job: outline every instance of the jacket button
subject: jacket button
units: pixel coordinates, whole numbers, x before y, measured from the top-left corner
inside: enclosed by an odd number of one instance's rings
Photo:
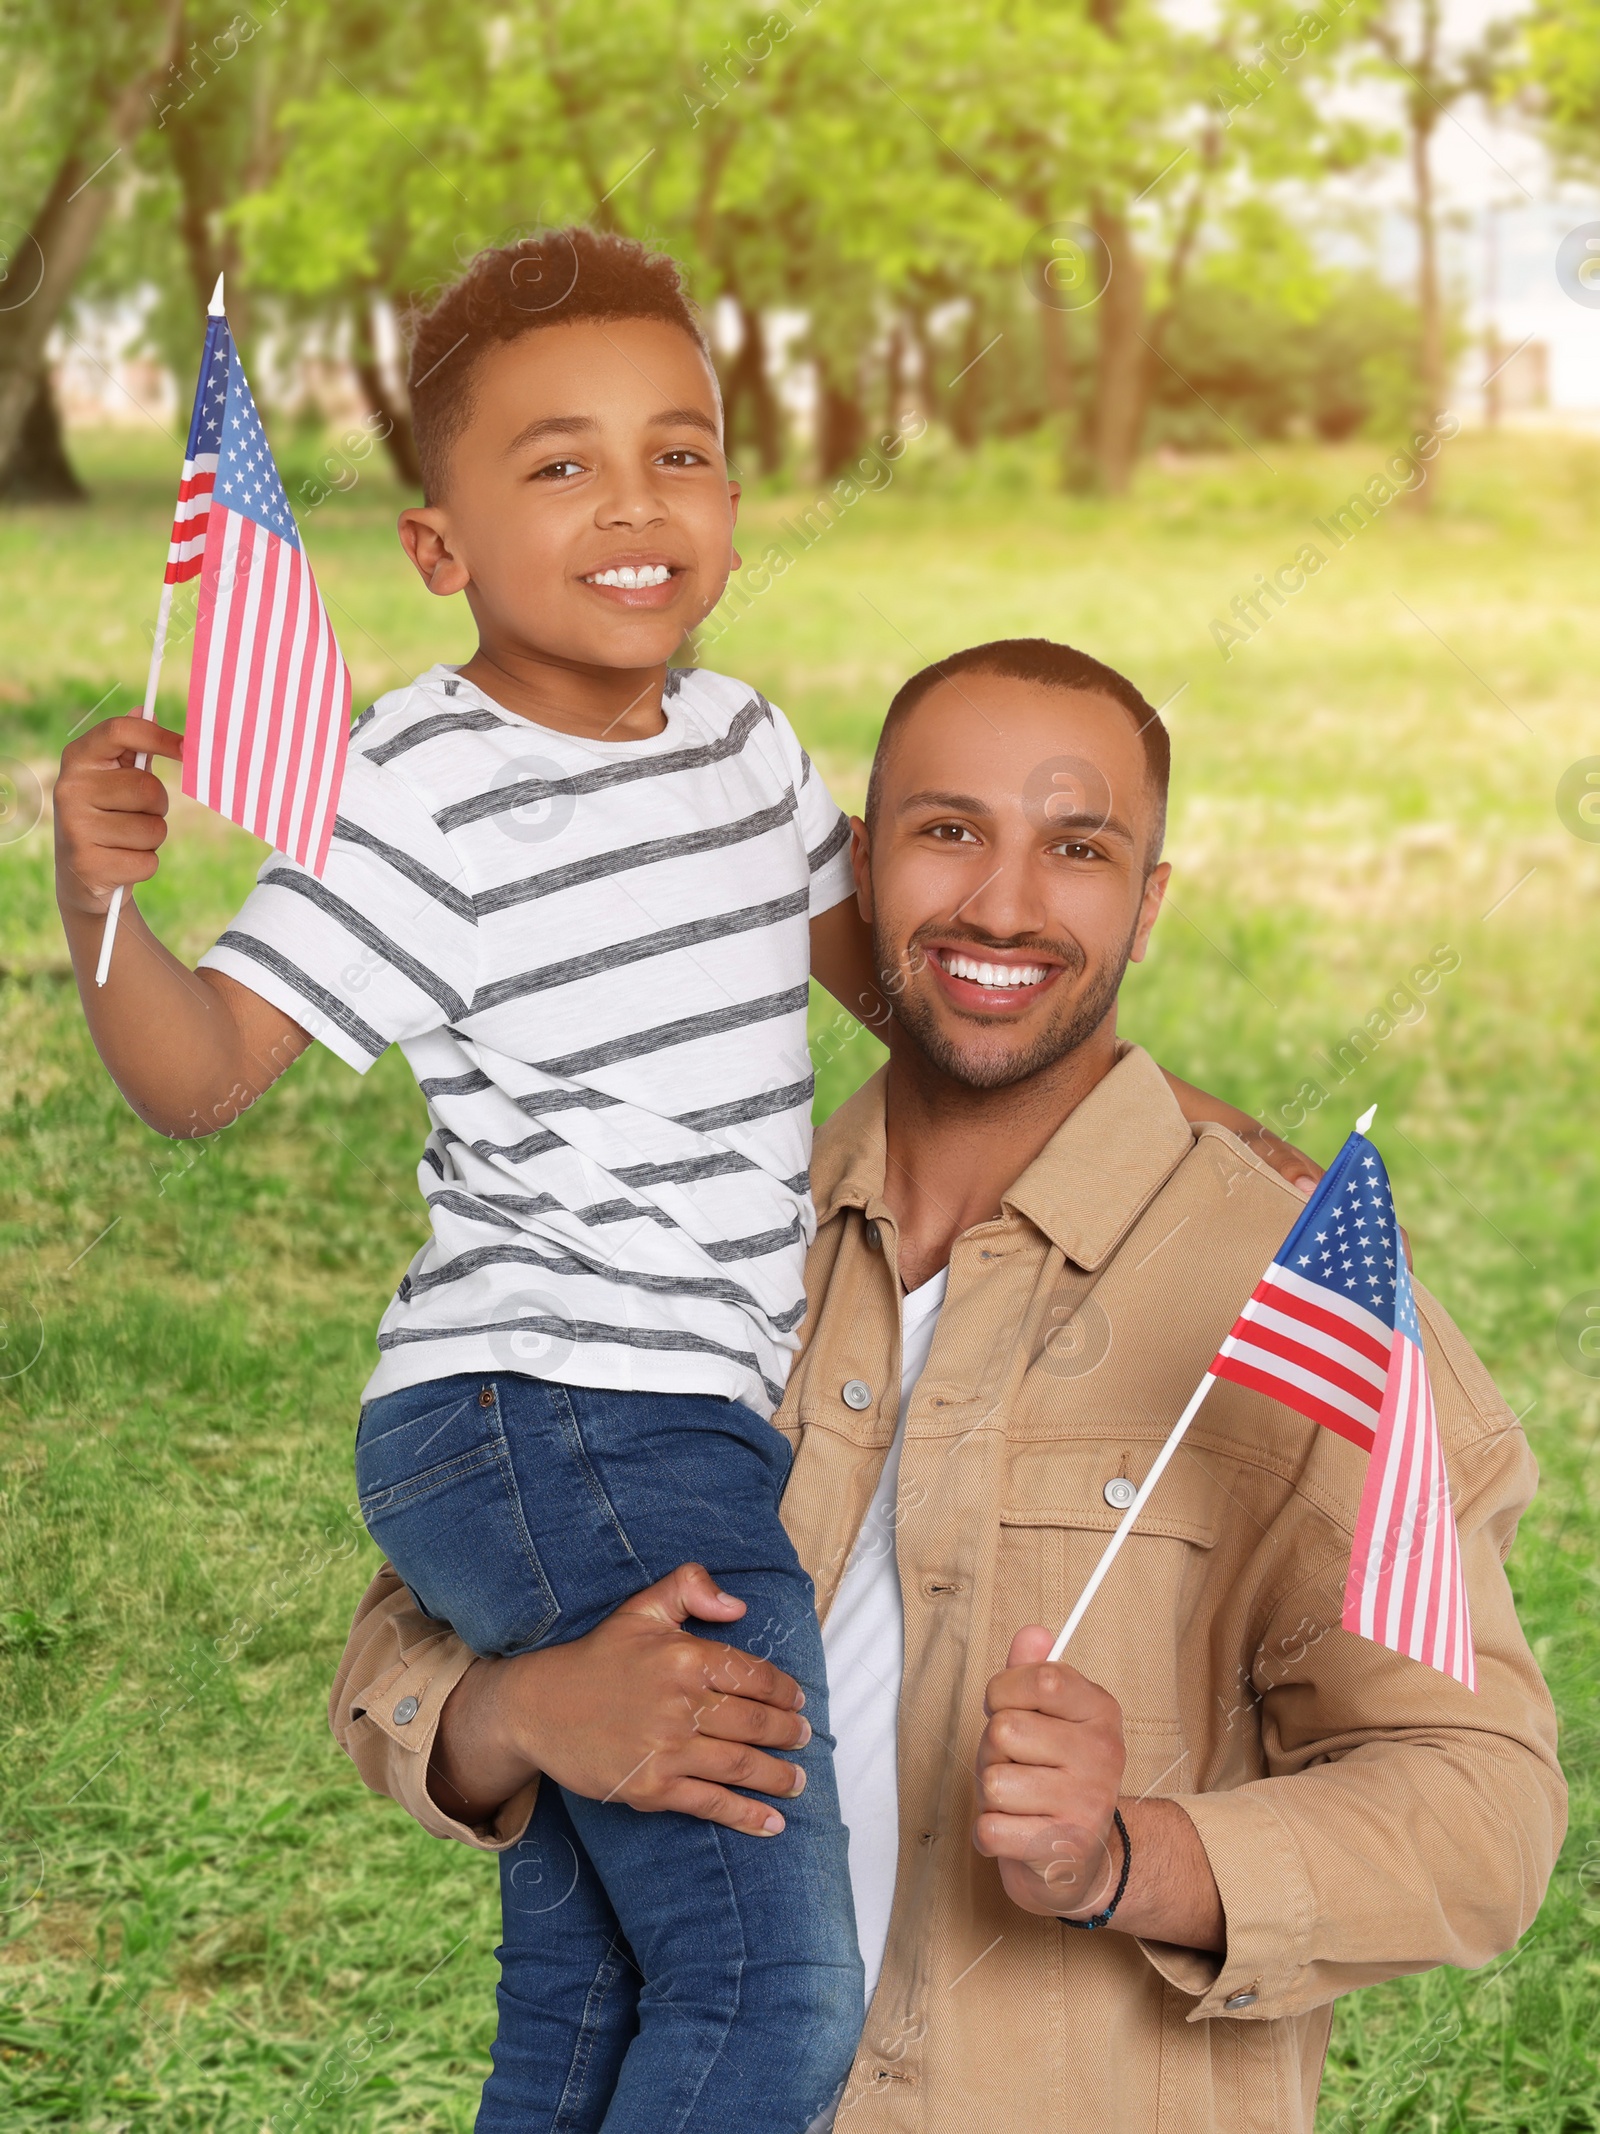
[[[1124,1477],[1113,1477],[1104,1484],[1103,1497],[1108,1506],[1119,1511],[1125,1511],[1133,1502],[1137,1493],[1136,1484]]]
[[[1237,2013],[1255,2005],[1259,1997],[1255,1990],[1243,1990],[1228,1996],[1223,2003],[1225,2012]]]
[[[479,1391],[478,1402],[481,1409],[488,1409],[494,1406],[495,1394],[492,1387],[486,1386]]]
[[[392,1715],[393,1723],[400,1726],[408,1725],[415,1717],[419,1709],[419,1699],[408,1695],[399,1701],[394,1708]]]
[[[856,1411],[864,1410],[871,1405],[873,1397],[870,1385],[859,1379],[851,1379],[842,1386],[842,1398],[847,1407]]]
[[[864,1232],[865,1241],[869,1249],[876,1251],[881,1249],[881,1232],[879,1224],[875,1220],[866,1222]]]

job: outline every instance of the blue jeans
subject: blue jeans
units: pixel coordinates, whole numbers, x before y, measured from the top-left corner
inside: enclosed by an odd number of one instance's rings
[[[803,1685],[813,1739],[796,1756],[808,1775],[804,1793],[783,1803],[786,1831],[764,1840],[677,1813],[646,1814],[544,1784],[526,1836],[501,1858],[503,1914],[498,2030],[477,2128],[492,2134],[799,2134],[846,2080],[864,2019],[862,1974],[828,1728],[826,1671],[811,1587],[778,1517],[791,1455],[785,1438],[741,1404],[710,1397],[594,1390],[516,1376],[461,1375],[384,1396],[363,1408],[355,1458],[364,1519],[420,1606],[480,1653],[519,1653],[584,1635],[630,1596],[691,1558],[748,1605],[740,1622],[695,1629],[779,1664]]]

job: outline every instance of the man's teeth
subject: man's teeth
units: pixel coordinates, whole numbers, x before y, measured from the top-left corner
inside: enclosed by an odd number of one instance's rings
[[[589,583],[623,589],[643,589],[665,583],[672,575],[670,568],[663,565],[637,567],[625,566],[612,568],[590,576]]]
[[[947,952],[943,960],[951,975],[987,987],[1007,989],[1040,984],[1049,976],[1049,967],[998,965]]]

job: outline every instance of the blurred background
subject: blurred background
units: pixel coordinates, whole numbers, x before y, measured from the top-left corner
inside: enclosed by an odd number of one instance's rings
[[[317,1051],[227,1135],[177,1148],[145,1132],[110,1086],[85,1037],[50,893],[49,786],[68,735],[140,701],[206,301],[217,278],[362,703],[472,646],[466,611],[423,593],[392,535],[417,476],[403,389],[402,321],[483,246],[577,219],[656,242],[679,259],[713,333],[752,564],[774,547],[789,567],[731,587],[697,653],[784,705],[841,799],[858,805],[885,703],[913,667],[983,637],[1048,633],[1123,667],[1174,731],[1173,896],[1124,1001],[1127,1033],[1326,1157],[1370,1102],[1424,1279],[1465,1327],[1536,1446],[1545,1485],[1509,1560],[1524,1617],[1561,1708],[1574,1826],[1545,1911],[1517,1951],[1479,1975],[1429,1974],[1341,2004],[1321,2126],[1573,2132],[1600,2127],[1596,1378],[1600,1378],[1600,1172],[1593,1119],[1600,761],[1592,651],[1600,432],[1600,4],[1418,0],[1031,0],[927,9],[885,0],[481,4],[11,0],[0,12],[0,1880],[0,2123],[9,2129],[467,2129],[487,2059],[498,1897],[490,1863],[428,1841],[362,1792],[322,1725],[328,1676],[375,1554],[351,1505],[350,1447],[377,1314],[425,1227],[414,1178],[422,1104],[396,1055],[361,1082]],[[178,797],[160,875],[139,902],[180,954],[198,956],[246,893],[262,848]],[[849,1019],[820,1004],[812,1021],[820,1116],[881,1056]],[[159,708],[181,726],[194,587],[181,588]]]

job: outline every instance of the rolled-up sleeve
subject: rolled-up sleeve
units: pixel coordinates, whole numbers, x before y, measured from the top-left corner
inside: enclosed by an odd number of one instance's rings
[[[1349,1548],[1323,1525],[1317,1566],[1277,1604],[1259,1651],[1297,1654],[1295,1663],[1257,1682],[1266,1777],[1226,1790],[1182,1797],[1211,1863],[1226,1915],[1227,1951],[1219,1961],[1147,1945],[1146,1955],[1173,1983],[1198,1996],[1190,2016],[1260,2020],[1299,2015],[1353,1988],[1443,1964],[1474,1968],[1512,1947],[1536,1916],[1565,1833],[1566,1804],[1552,1703],[1517,1618],[1504,1564],[1537,1479],[1527,1440],[1461,1336],[1435,1304],[1422,1299],[1431,1379],[1453,1487],[1478,1667],[1478,1691],[1338,1628]]]
[[[443,1706],[475,1657],[445,1625],[423,1615],[390,1565],[385,1562],[371,1582],[358,1607],[330,1694],[329,1717],[332,1732],[370,1790],[391,1797],[431,1835],[455,1839],[484,1850],[503,1851],[518,1842],[527,1826],[537,1794],[537,1781],[518,1791],[487,1825],[468,1825],[446,1814],[428,1792],[429,1764]]]

